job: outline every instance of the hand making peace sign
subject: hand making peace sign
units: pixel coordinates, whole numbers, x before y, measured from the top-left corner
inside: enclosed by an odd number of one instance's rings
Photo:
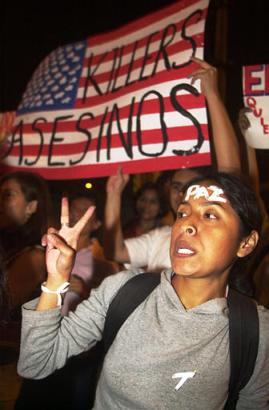
[[[69,227],[69,212],[68,199],[64,197],[61,204],[61,228],[59,231],[53,228],[49,228],[47,234],[42,239],[42,245],[47,247],[46,250],[46,263],[48,275],[47,284],[51,289],[56,289],[63,283],[69,280],[69,278],[74,261],[79,236],[84,227],[94,212],[95,207],[91,206],[73,227]]]

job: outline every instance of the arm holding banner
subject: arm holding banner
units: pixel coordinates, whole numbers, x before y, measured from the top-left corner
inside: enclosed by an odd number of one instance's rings
[[[115,259],[118,263],[129,263],[130,259],[127,248],[124,243],[124,241],[121,223],[121,216],[120,212],[121,208],[121,199],[122,193],[127,184],[129,179],[129,175],[123,174],[121,169],[119,168],[116,175],[110,176],[108,179],[106,188],[107,194],[106,192],[105,217],[105,227],[104,246],[107,258],[111,259]]]
[[[222,101],[218,90],[217,79],[217,69],[201,59],[193,58],[193,61],[201,66],[191,74],[192,83],[199,79],[201,80],[201,91],[206,99],[209,111],[210,118],[212,126],[212,133],[214,146],[216,154],[217,166],[218,170],[225,171],[239,171],[241,167],[240,162],[239,147],[236,135],[225,106]]]
[[[249,145],[245,139],[246,143],[246,147],[248,164],[248,168],[249,176],[253,186],[253,189],[255,189],[256,194],[259,198],[260,194],[260,180],[258,167],[255,149]],[[243,108],[239,111],[238,120],[239,127],[242,135],[243,136],[245,137],[245,133],[248,128],[250,127],[250,123],[248,118],[245,114],[251,112],[250,108],[244,107],[246,108]]]

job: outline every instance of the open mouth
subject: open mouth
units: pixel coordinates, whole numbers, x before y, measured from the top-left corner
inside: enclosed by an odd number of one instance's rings
[[[188,255],[186,256],[193,255],[195,252],[194,251],[188,248],[178,248],[177,250],[177,254],[182,255]]]
[[[181,240],[177,240],[175,247],[176,255],[179,256],[186,257],[195,255],[196,253],[195,249],[186,241]]]

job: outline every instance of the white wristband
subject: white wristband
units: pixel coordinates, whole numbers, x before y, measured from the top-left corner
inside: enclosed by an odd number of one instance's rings
[[[51,294],[56,294],[57,296],[57,306],[59,306],[59,308],[62,304],[62,300],[61,295],[67,292],[70,285],[70,283],[68,282],[64,282],[60,287],[55,290],[51,290],[46,287],[46,282],[43,282],[41,285],[41,290],[46,293]]]

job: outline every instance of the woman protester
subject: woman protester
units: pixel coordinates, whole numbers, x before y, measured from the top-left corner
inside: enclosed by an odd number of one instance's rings
[[[21,305],[40,294],[40,286],[46,277],[45,251],[41,244],[41,238],[47,229],[50,210],[49,192],[45,180],[38,175],[30,172],[16,171],[4,175],[0,180],[0,260],[1,264],[0,281],[0,364],[8,368],[5,376],[1,377],[1,387],[0,402],[7,398],[15,400],[20,387],[21,381],[16,372],[16,363],[18,356],[20,337],[20,319]],[[8,386],[3,385],[8,382]]]
[[[105,357],[97,388],[94,409],[165,409],[219,410],[224,408],[227,400],[230,372],[229,315],[227,300],[231,291],[229,287],[229,276],[240,260],[251,255],[257,245],[261,224],[261,217],[254,192],[237,177],[227,173],[218,173],[196,178],[187,185],[172,229],[170,251],[172,268],[162,272],[160,283],[124,322]],[[51,228],[42,242],[48,246],[46,254],[48,277],[40,299],[32,301],[23,307],[22,341],[18,370],[21,375],[31,378],[42,378],[64,365],[68,358],[90,348],[103,338],[105,320],[109,306],[117,293],[130,278],[138,277],[137,271],[122,272],[105,279],[99,288],[92,291],[90,297],[79,305],[76,310],[63,318],[60,311],[61,295],[67,288],[79,234],[92,212],[92,207],[72,229],[64,223],[59,231]],[[257,357],[253,373],[248,383],[240,392],[236,410],[268,409],[269,387],[269,311],[258,305],[259,329],[260,334]],[[63,202],[62,220],[66,221],[67,215],[65,202]]]
[[[148,182],[143,184],[137,192],[135,196],[135,209],[136,213],[134,218],[126,225],[123,228],[123,235],[125,239],[131,237],[135,237],[146,233],[153,229],[157,228],[162,226],[161,219],[165,214],[168,208],[163,194],[158,186],[153,182]]]
[[[0,246],[2,266],[1,279],[2,313],[11,317],[15,317],[22,304],[31,299],[38,293],[40,293],[40,285],[46,276],[45,254],[41,244],[41,238],[46,231],[48,226],[48,220],[50,208],[49,192],[45,180],[38,175],[30,172],[25,172],[20,171],[5,174],[0,181]]]

